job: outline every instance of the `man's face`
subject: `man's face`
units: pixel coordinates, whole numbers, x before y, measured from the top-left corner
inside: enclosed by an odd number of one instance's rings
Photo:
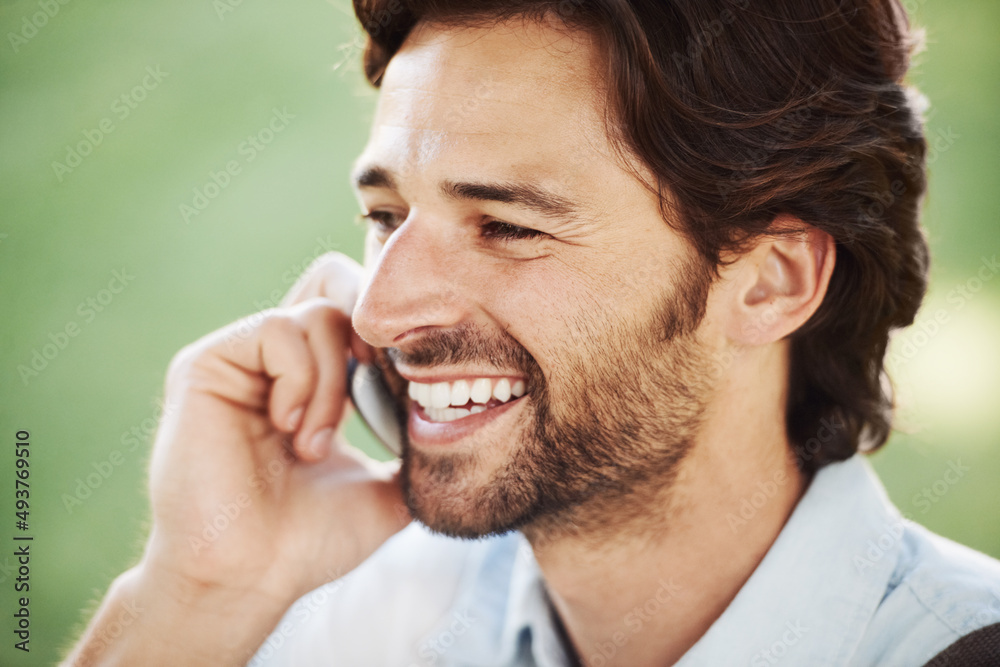
[[[607,137],[600,58],[588,36],[534,23],[516,22],[488,30],[419,25],[387,68],[370,140],[354,170],[359,199],[370,220],[365,261],[371,276],[353,317],[360,335],[391,359],[391,372],[410,380],[403,462],[403,484],[412,513],[431,528],[454,535],[475,536],[548,522],[578,525],[608,514],[621,516],[639,489],[667,485],[693,437],[710,391],[706,355],[695,335],[709,283],[691,248],[661,219],[657,197],[625,165]]]

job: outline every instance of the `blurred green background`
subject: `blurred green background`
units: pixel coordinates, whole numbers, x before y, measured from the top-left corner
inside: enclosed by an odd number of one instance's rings
[[[0,341],[0,452],[0,638],[0,665],[41,665],[54,663],[84,617],[82,611],[139,553],[146,528],[145,469],[164,371],[173,353],[185,344],[243,315],[273,305],[311,258],[333,248],[360,259],[361,235],[347,179],[350,163],[363,146],[374,98],[358,73],[359,35],[347,1],[268,3],[251,0],[183,0],[158,6],[109,0],[50,2],[2,0],[0,15],[4,43],[0,49]],[[1000,279],[987,261],[1000,254],[997,109],[1000,103],[1000,7],[994,0],[906,0],[928,33],[928,47],[912,75],[930,99],[931,193],[925,217],[934,251],[933,287],[918,325],[895,340],[891,360],[902,400],[902,432],[873,460],[896,504],[916,522],[995,556],[1000,556],[1000,483]],[[13,441],[19,428],[31,433],[31,653],[13,650]],[[952,465],[969,469],[952,485],[944,477]],[[356,423],[352,440],[378,453]],[[118,293],[108,289],[116,271],[128,281]],[[239,172],[220,177],[232,160]]]

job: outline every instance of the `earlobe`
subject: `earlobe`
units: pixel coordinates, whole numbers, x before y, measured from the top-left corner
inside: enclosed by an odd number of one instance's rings
[[[746,345],[761,345],[782,339],[802,326],[818,308],[824,298],[835,263],[835,243],[830,235],[795,219],[784,218],[779,222],[784,234],[765,237],[740,260],[741,267],[735,280],[731,316],[728,337],[736,343]],[[795,233],[786,233],[794,223]],[[773,226],[780,225],[777,219]]]

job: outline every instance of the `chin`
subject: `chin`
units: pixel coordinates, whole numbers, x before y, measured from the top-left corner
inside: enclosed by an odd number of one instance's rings
[[[516,466],[507,461],[493,464],[477,453],[463,452],[432,456],[411,449],[404,454],[402,474],[404,497],[412,516],[433,531],[452,537],[471,539],[504,534],[521,527],[533,519],[538,500],[535,480],[525,479]]]

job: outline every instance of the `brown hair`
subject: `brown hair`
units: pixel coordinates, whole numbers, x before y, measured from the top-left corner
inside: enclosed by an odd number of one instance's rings
[[[600,38],[606,50],[612,140],[655,173],[664,219],[677,225],[712,267],[766,232],[777,214],[789,214],[830,234],[837,243],[836,266],[825,298],[813,317],[792,335],[787,427],[800,466],[805,472],[883,445],[891,429],[892,396],[883,366],[890,330],[911,324],[926,289],[928,252],[918,219],[925,184],[924,161],[926,147],[919,110],[902,82],[915,43],[903,9],[896,0],[588,0],[354,0],[355,11],[368,36],[364,59],[365,76],[377,87],[386,66],[418,21],[481,25],[521,17],[540,20],[554,15],[569,27],[587,29]]]

